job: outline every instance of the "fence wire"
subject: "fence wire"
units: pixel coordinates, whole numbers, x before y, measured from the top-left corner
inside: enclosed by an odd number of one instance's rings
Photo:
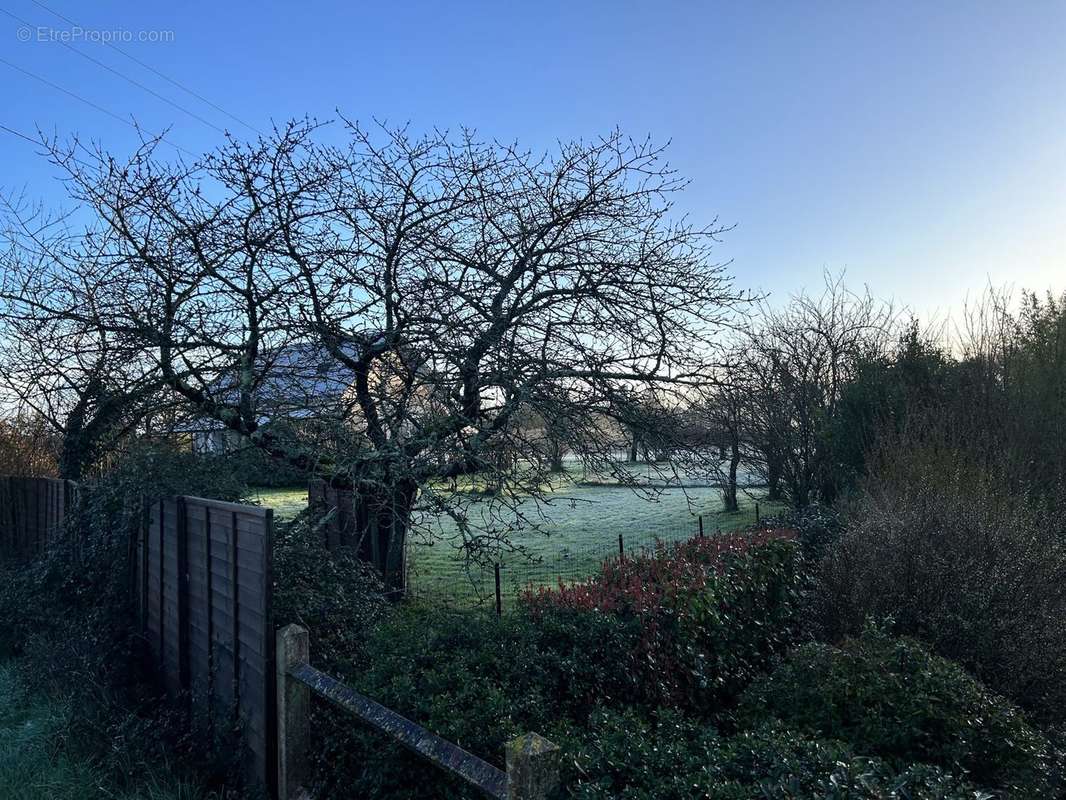
[[[500,597],[504,611],[513,608],[521,592],[584,581],[599,571],[605,561],[618,558],[620,554],[631,556],[653,552],[657,545],[686,541],[700,534],[700,518],[694,516],[690,523],[642,527],[625,531],[606,530],[600,535],[584,538],[579,544],[570,539],[551,547],[552,535],[543,533],[545,546],[539,555],[532,557],[517,553],[501,553],[483,563],[472,563],[456,550],[441,544],[410,543],[407,550],[408,595],[416,600],[462,608],[481,607],[488,611],[496,610],[496,568],[499,567]],[[712,519],[706,519],[704,534],[710,536],[721,532]]]

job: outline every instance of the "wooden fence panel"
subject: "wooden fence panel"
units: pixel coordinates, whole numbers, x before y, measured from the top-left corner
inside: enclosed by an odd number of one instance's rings
[[[77,497],[77,486],[73,481],[51,478],[9,476],[0,478],[0,559],[26,559],[40,554],[61,535],[68,516],[72,511]]]
[[[350,489],[338,489],[321,480],[314,480],[309,484],[308,497],[309,506],[332,514],[331,520],[325,527],[325,544],[328,549],[343,547],[353,548],[359,558],[374,565],[385,579],[386,586],[394,596],[402,596],[406,590],[407,578],[406,548],[404,544],[406,530],[398,528],[407,524],[406,513],[393,513],[387,501],[374,507],[370,499]]]
[[[271,545],[273,524],[272,509],[190,497],[177,497],[157,503],[150,510],[142,539],[138,575],[143,599],[142,625],[162,683],[175,694],[184,692],[192,704],[192,722],[205,731],[229,729],[234,721],[242,725],[245,743],[244,768],[251,784],[273,794],[276,780],[276,720],[274,666],[274,634],[271,605],[272,583]]]

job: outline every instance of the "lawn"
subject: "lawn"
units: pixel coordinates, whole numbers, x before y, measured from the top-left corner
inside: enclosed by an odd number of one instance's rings
[[[618,555],[619,535],[628,554],[664,542],[682,541],[698,534],[698,517],[703,516],[705,534],[742,528],[754,522],[756,501],[763,516],[779,510],[766,502],[757,490],[742,495],[739,513],[723,513],[720,489],[708,485],[663,489],[650,498],[629,488],[578,481],[557,485],[543,511],[546,518],[537,531],[528,527],[513,530],[508,537],[519,552],[496,551],[491,560],[501,563],[501,587],[508,600],[528,585],[550,585],[562,580],[580,580],[590,575],[606,558]],[[460,539],[456,524],[448,517],[422,517],[416,520],[418,534],[411,538],[407,555],[412,594],[438,602],[468,603],[491,600],[494,595],[494,567],[466,563],[458,546]],[[257,490],[250,499],[274,508],[278,519],[289,519],[307,505],[306,487]],[[519,508],[535,517],[536,503],[526,499]],[[477,519],[478,503],[473,499],[472,515]]]

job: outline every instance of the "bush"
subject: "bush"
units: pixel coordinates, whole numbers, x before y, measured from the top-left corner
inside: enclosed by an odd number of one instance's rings
[[[273,598],[275,624],[279,627],[296,622],[309,631],[314,663],[322,670],[345,673],[356,671],[364,667],[367,660],[367,639],[372,628],[387,615],[388,607],[381,578],[370,565],[358,559],[353,550],[327,550],[324,530],[327,520],[317,519],[310,510],[306,510],[290,523],[277,526],[273,550],[273,564],[276,581]]]
[[[602,699],[627,702],[640,692],[626,657],[638,641],[639,628],[609,615],[551,609],[535,620],[519,613],[500,620],[481,614],[414,607],[401,609],[375,632],[368,646],[375,656],[369,668],[343,676],[354,688],[487,760],[501,766],[505,742],[528,731],[545,732],[559,717],[583,723]],[[348,716],[323,707],[317,711],[318,797],[350,797],[457,798],[477,795],[436,768],[386,740],[381,734],[359,728]]]
[[[501,764],[505,742],[531,730],[550,737],[559,726],[576,737],[602,704],[636,708],[649,715],[664,703],[704,712],[715,710],[709,698],[732,702],[740,688],[792,641],[800,579],[795,546],[772,535],[701,540],[660,550],[655,556],[606,565],[601,575],[584,585],[530,594],[517,612],[498,620],[483,614],[413,607],[401,608],[376,629],[365,649],[375,657],[366,668],[349,667],[342,677],[361,692],[487,760]],[[319,763],[317,796],[346,797],[353,793],[376,797],[451,798],[474,796],[470,790],[373,732],[363,730],[342,714],[320,707],[315,725]]]
[[[210,764],[207,744],[184,733],[184,721],[160,700],[150,680],[139,671],[141,649],[130,588],[135,537],[143,520],[143,503],[172,494],[208,495],[226,500],[238,499],[245,489],[222,464],[161,446],[136,446],[117,459],[106,474],[80,484],[79,503],[65,536],[43,555],[29,563],[7,568],[0,577],[0,652],[19,657],[17,663],[32,685],[69,708],[68,735],[97,745],[102,762],[110,765],[118,780],[171,752],[207,768],[207,781],[222,785],[231,783],[234,765],[226,760]]]
[[[784,728],[768,726],[722,738],[711,727],[668,711],[649,721],[632,712],[602,711],[595,716],[588,730],[556,734],[569,756],[565,761],[564,788],[557,796],[585,800],[694,800],[763,800],[767,798],[880,798],[895,797],[934,800],[971,800],[979,796],[967,782],[936,767],[918,764],[896,768],[881,759],[859,757],[844,743],[807,737]]]
[[[1014,489],[1008,478],[969,461],[955,449],[925,442],[888,454],[865,485],[864,494],[846,514],[846,531],[818,570],[817,615],[827,641],[858,633],[867,618],[895,620],[895,631],[928,642],[938,654],[958,662],[985,683],[1045,721],[1066,721],[1066,592],[1066,527],[1062,513],[1066,498],[1052,504]]]
[[[594,611],[636,621],[641,631],[638,647],[626,657],[643,688],[646,704],[682,707],[707,713],[733,701],[737,693],[777,655],[786,651],[798,637],[804,584],[800,557],[788,531],[762,531],[756,533],[694,539],[686,543],[660,547],[654,555],[606,563],[601,573],[587,582],[528,594],[526,601],[534,618],[548,608]]]
[[[956,665],[934,655],[912,640],[894,638],[876,628],[868,628],[860,637],[846,640],[839,648],[814,643],[800,647],[771,674],[758,680],[745,692],[738,710],[739,719],[755,724],[769,716],[781,721],[785,726],[815,736],[833,736],[846,741],[859,753],[882,757],[894,763],[924,762],[970,776],[977,785],[1006,789],[1018,797],[1051,796],[1047,782],[1052,751],[1047,739],[1031,727],[1016,707],[985,688]]]
[[[839,538],[843,530],[842,518],[835,507],[813,504],[800,509],[788,509],[778,516],[764,519],[759,529],[772,528],[795,531],[805,559],[809,564],[814,564],[822,560],[831,550]]]

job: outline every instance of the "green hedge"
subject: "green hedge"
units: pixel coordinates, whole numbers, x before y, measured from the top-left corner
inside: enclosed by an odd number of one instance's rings
[[[773,673],[754,682],[743,695],[737,716],[746,724],[757,725],[769,717],[808,735],[837,737],[848,742],[856,751],[896,763],[925,762],[968,776],[978,785],[1006,790],[1019,797],[1053,796],[1053,751],[1047,739],[1028,723],[1016,706],[986,688],[958,666],[933,654],[913,640],[893,637],[870,626],[860,636],[844,641],[838,648],[816,643],[800,647]]]
[[[567,751],[565,786],[558,798],[637,800],[765,800],[769,798],[905,798],[915,800],[972,800],[981,796],[970,783],[939,768],[921,764],[894,765],[882,759],[857,756],[851,747],[842,742],[811,737],[777,726],[765,725],[724,738],[711,727],[670,711],[649,720],[631,712],[605,711],[596,714],[588,729],[558,738]]]

